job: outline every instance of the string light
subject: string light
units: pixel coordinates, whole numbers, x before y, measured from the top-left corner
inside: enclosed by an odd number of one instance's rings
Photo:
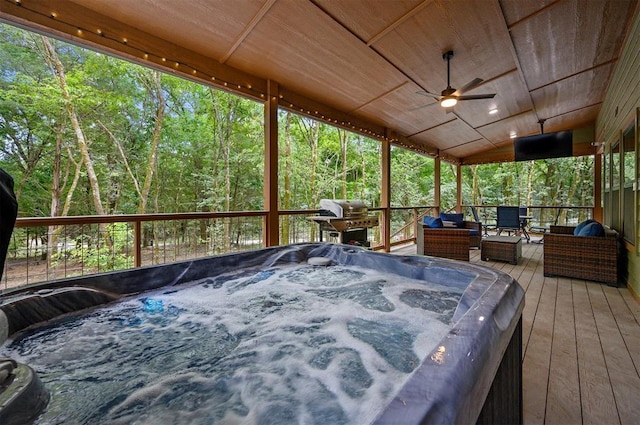
[[[117,36],[107,37],[101,28],[96,28],[95,32],[98,36],[122,43],[129,49],[137,50],[140,56],[146,60],[166,62],[173,62],[176,69],[180,67],[183,69],[186,68],[185,72],[190,69],[192,75],[202,75],[202,78],[210,78],[211,81],[215,81],[225,87],[233,87],[241,91],[252,91],[254,95],[264,99],[265,93],[254,91],[251,83],[239,84],[235,82],[231,82],[220,80],[215,77],[197,69],[191,65],[172,60],[166,57],[147,52],[140,48],[131,45],[127,37],[118,38]],[[355,130],[356,126],[349,121],[342,121],[321,115],[322,120],[344,126],[349,126]],[[61,20],[60,22],[69,26],[80,36],[84,35],[85,31],[92,34],[94,30],[89,30]],[[310,116],[320,114],[318,110],[312,111],[289,103],[290,109],[299,109],[300,113],[305,113]],[[381,139],[387,139],[383,134],[379,134],[369,129],[360,128],[359,132],[372,135]],[[53,19],[58,19],[58,12],[52,11],[48,16]],[[28,9],[33,13],[43,16],[47,16],[46,14],[36,10]],[[22,0],[14,0],[16,5],[22,6]],[[279,94],[279,98],[285,103],[283,94]],[[277,101],[275,95],[272,100]]]

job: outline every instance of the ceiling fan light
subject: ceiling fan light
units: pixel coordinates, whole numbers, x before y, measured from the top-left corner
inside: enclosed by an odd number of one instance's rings
[[[442,107],[447,108],[455,106],[457,103],[457,99],[454,97],[445,96],[441,101],[441,105]]]

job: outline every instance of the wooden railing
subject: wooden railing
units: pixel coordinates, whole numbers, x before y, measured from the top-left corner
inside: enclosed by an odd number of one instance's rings
[[[264,248],[265,211],[241,211],[243,212],[156,214],[63,217],[51,218],[19,218],[16,223],[0,286],[1,290],[50,280],[191,259],[231,252]],[[280,210],[280,245],[320,241],[318,225],[307,218],[318,214],[318,210]],[[426,215],[437,215],[438,206],[391,207],[391,246],[414,242],[416,224]],[[529,208],[530,223],[534,225],[553,224],[559,208],[558,224],[575,224],[593,215],[593,207],[573,206],[542,206]],[[495,206],[477,206],[481,222],[495,223]],[[372,249],[384,249],[380,226],[369,230],[369,238]],[[383,218],[384,208],[371,208],[370,213],[378,214]],[[473,220],[469,206],[463,206],[466,219]],[[325,234],[324,240],[334,242],[338,240]]]
[[[267,212],[263,211],[241,211],[243,212],[154,214],[33,218],[19,218],[16,222],[0,286],[0,291],[29,284],[70,277],[185,260],[226,253],[264,248],[263,234]],[[280,244],[287,244],[319,241],[319,229],[317,224],[306,218],[318,214],[318,210],[280,210]],[[421,213],[434,207],[392,208],[392,245],[416,240],[413,232],[416,218]],[[372,248],[379,249],[383,246],[379,227],[368,232]],[[372,208],[370,212],[382,216],[383,208]],[[337,242],[335,238],[325,235],[324,241]]]
[[[575,225],[582,221],[593,217],[594,206],[581,206],[559,205],[557,206],[528,206],[528,216],[533,217],[528,220],[528,224],[532,226],[542,227],[554,224],[563,225]],[[498,205],[475,205],[480,221],[484,224],[496,224],[496,213]],[[464,205],[463,209],[466,219],[473,220],[473,217],[470,205]]]

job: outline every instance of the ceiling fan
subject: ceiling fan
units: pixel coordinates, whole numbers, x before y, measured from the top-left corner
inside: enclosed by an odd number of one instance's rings
[[[473,89],[485,80],[478,78],[474,79],[459,89],[452,88],[450,84],[450,61],[454,54],[454,51],[448,51],[443,54],[443,60],[447,60],[447,88],[439,95],[422,90],[415,93],[432,97],[438,100],[441,106],[447,109],[447,112],[450,112],[451,108],[456,105],[458,101],[480,99],[489,99],[494,97],[495,93],[491,94],[463,95],[463,93]]]

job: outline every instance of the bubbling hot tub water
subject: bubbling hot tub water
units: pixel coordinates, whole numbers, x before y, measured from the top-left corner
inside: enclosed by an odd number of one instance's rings
[[[489,268],[455,261],[417,256],[402,257],[332,244],[300,244],[51,282],[0,295],[0,344],[0,354],[19,363],[6,388],[0,388],[0,423],[17,424],[33,421],[40,424],[94,423],[285,424],[389,424],[503,422],[521,422],[521,317],[525,292],[510,276]]]
[[[392,398],[410,374],[451,328],[450,322],[463,290],[377,272],[359,267],[292,265],[259,270],[251,269],[203,279],[175,288],[148,293],[27,334],[8,345],[3,353],[34,368],[51,393],[51,402],[37,423],[221,423],[304,423],[327,424],[369,423]]]

